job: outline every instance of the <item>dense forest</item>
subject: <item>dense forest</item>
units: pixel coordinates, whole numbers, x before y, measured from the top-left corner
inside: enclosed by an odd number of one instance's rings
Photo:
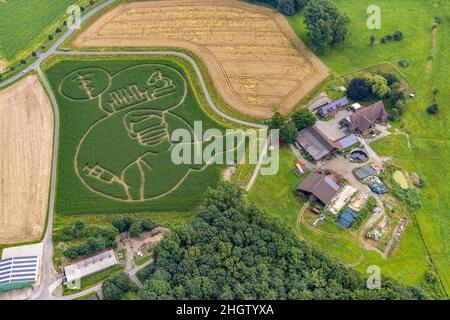
[[[207,196],[207,209],[196,218],[191,225],[181,227],[166,235],[154,252],[155,262],[146,269],[142,270],[138,276],[144,283],[144,287],[139,294],[141,299],[426,299],[424,293],[418,288],[404,286],[390,279],[382,278],[382,289],[372,290],[366,289],[366,282],[359,272],[351,270],[302,241],[298,240],[291,230],[270,218],[260,209],[247,202],[244,190],[230,183],[222,183],[217,189],[209,190]]]

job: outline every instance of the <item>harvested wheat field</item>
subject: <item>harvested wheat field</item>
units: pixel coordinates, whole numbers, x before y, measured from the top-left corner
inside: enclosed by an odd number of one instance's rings
[[[8,244],[38,240],[42,235],[46,218],[48,202],[48,197],[51,172],[53,137],[53,113],[51,105],[37,77],[29,76],[10,87],[0,92],[0,175],[1,179],[0,188],[0,244]]]
[[[226,102],[236,110],[257,117],[267,117],[271,115],[273,107],[277,107],[281,112],[286,113],[293,109],[301,98],[328,76],[329,72],[325,65],[300,41],[283,16],[274,10],[233,0],[218,1],[169,0],[165,1],[138,2],[121,5],[116,7],[102,16],[79,34],[71,43],[75,47],[170,47],[187,49],[201,58],[206,65],[218,90]]]

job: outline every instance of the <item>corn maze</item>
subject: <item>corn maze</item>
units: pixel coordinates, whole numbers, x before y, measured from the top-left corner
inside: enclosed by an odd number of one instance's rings
[[[201,109],[187,76],[182,68],[169,58],[135,59],[90,59],[79,60],[59,60],[46,71],[58,103],[61,122],[56,211],[68,214],[190,210],[198,205],[207,187],[215,185],[220,179],[223,165],[204,162],[192,164],[173,164],[171,154],[177,143],[172,142],[171,136],[175,130],[182,128],[192,133],[193,140],[180,142],[189,144],[188,148],[194,150],[195,144],[207,145],[194,131],[194,122],[201,121],[204,129],[215,128],[222,132],[226,129],[212,119]]]

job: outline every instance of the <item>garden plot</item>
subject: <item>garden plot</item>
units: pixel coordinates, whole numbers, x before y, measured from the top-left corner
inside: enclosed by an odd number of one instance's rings
[[[202,58],[218,91],[229,105],[240,112],[257,117],[269,117],[274,106],[286,113],[293,109],[301,99],[330,73],[323,63],[299,40],[282,15],[270,9],[233,0],[219,1],[187,1],[165,1],[135,2],[118,6],[99,18],[77,36],[72,43],[75,47],[170,47],[187,49]]]

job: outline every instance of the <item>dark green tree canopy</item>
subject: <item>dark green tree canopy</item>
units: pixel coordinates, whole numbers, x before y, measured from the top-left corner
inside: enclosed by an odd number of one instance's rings
[[[310,0],[306,6],[304,11],[305,17],[305,23],[308,29],[309,35],[312,41],[312,45],[314,50],[319,53],[324,53],[330,48],[339,44],[344,41],[348,32],[348,27],[350,20],[347,16],[340,13],[335,5],[325,0]]]

